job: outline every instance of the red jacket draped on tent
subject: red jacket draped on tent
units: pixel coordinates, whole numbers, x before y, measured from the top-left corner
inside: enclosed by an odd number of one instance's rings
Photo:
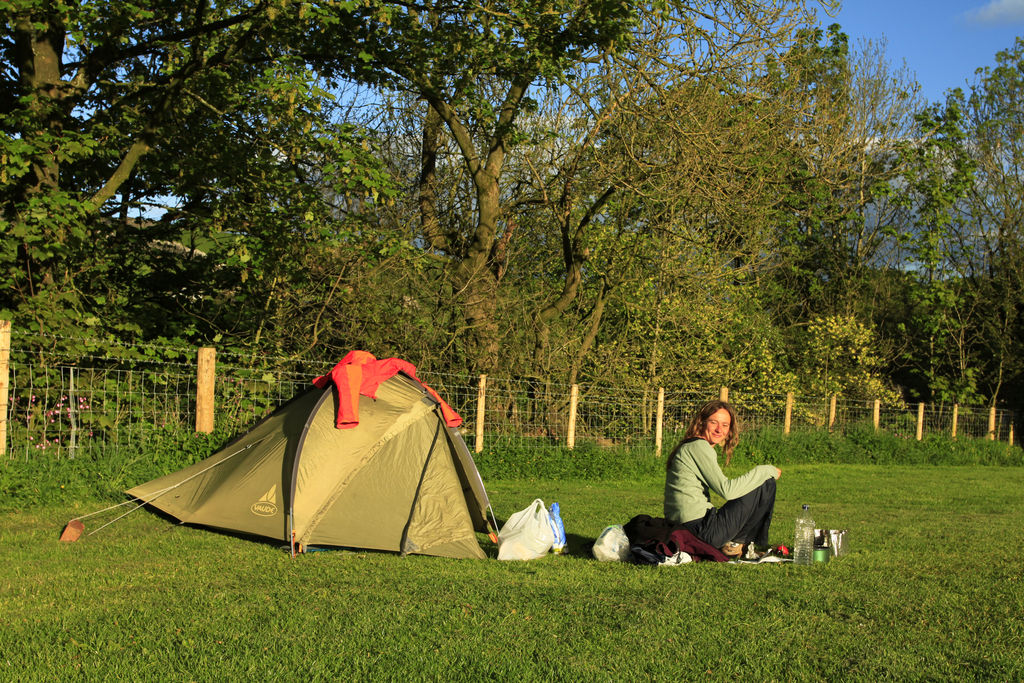
[[[358,410],[359,394],[376,399],[376,392],[379,385],[397,373],[402,372],[422,385],[439,404],[446,423],[449,427],[457,427],[462,423],[462,419],[436,392],[417,377],[415,366],[408,362],[397,358],[378,360],[368,352],[354,349],[348,353],[328,374],[315,378],[312,384],[322,389],[333,383],[338,390],[339,404],[336,427],[340,429],[353,428],[359,424]]]

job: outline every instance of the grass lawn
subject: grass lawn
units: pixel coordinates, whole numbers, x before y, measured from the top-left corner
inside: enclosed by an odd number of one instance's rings
[[[1024,679],[1023,504],[1024,468],[806,465],[783,468],[772,541],[789,543],[799,504],[808,502],[818,526],[848,529],[849,555],[819,566],[700,564],[661,568],[596,562],[584,550],[606,525],[624,522],[637,513],[661,514],[661,482],[487,481],[492,502],[501,520],[536,498],[560,502],[571,554],[527,562],[469,561],[351,551],[316,552],[292,560],[277,544],[266,544],[172,524],[144,509],[72,545],[56,540],[66,519],[97,509],[99,502],[0,513],[0,680],[471,680],[490,679],[559,680],[847,680]],[[99,525],[87,519],[87,533]]]

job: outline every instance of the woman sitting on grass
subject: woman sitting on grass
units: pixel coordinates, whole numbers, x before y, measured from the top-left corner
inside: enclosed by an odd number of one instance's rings
[[[735,479],[726,478],[719,466],[715,446],[721,446],[728,458],[738,442],[738,425],[734,410],[725,401],[715,400],[707,403],[696,413],[683,439],[668,459],[664,507],[665,517],[672,523],[682,525],[703,541],[722,550],[727,556],[736,557],[747,551],[747,544],[752,544],[758,557],[768,548],[768,534],[773,512],[777,480],[782,470],[772,465],[759,465]],[[709,490],[727,500],[720,508],[715,508],[710,500]]]

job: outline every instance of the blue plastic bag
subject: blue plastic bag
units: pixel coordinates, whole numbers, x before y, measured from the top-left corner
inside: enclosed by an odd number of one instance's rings
[[[566,544],[566,537],[563,522],[561,518],[559,505],[557,502],[551,504],[549,513],[554,539],[552,546],[552,551],[557,554],[565,553]]]

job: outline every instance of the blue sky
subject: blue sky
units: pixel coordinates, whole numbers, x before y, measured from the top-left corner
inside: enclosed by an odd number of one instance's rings
[[[974,71],[981,66],[993,66],[996,52],[1011,48],[1017,36],[1024,36],[1024,0],[844,0],[837,16],[831,19],[818,7],[818,18],[823,27],[838,22],[850,39],[851,47],[855,47],[860,39],[887,40],[886,52],[892,65],[898,66],[905,62],[922,86],[922,94],[929,102],[942,99],[947,89],[954,87],[966,88],[966,83],[974,81]]]

